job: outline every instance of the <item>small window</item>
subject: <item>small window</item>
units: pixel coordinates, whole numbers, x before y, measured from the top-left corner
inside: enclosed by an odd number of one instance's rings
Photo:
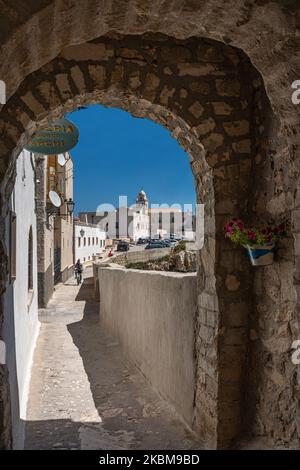
[[[33,240],[32,227],[30,227],[28,239],[28,290],[32,290],[33,288]]]
[[[88,244],[90,247],[90,245],[91,240],[89,236],[88,238]]]
[[[86,246],[86,237],[84,237],[84,246]]]
[[[82,238],[78,237],[78,247],[82,246],[81,245],[81,239]]]

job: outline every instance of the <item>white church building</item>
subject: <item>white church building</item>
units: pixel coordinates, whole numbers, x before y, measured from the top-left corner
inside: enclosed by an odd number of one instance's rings
[[[107,239],[129,239],[135,242],[140,238],[150,237],[150,222],[149,215],[148,200],[145,192],[142,189],[137,196],[135,204],[129,207],[121,206],[114,210],[108,210],[93,212],[83,212],[79,213],[79,218],[81,222],[94,224],[106,232]]]

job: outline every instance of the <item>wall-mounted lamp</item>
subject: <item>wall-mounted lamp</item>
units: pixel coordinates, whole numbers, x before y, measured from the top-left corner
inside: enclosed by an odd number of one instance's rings
[[[82,228],[80,231],[81,238],[82,237],[84,237],[85,232]]]
[[[68,216],[72,216],[74,210],[75,202],[71,199],[73,198],[70,198],[65,201],[67,209],[67,214],[58,214],[58,216],[63,217],[63,218]]]
[[[66,203],[67,205],[67,210],[70,216],[71,215],[73,214],[75,204],[73,200],[71,199],[73,198],[69,198]]]

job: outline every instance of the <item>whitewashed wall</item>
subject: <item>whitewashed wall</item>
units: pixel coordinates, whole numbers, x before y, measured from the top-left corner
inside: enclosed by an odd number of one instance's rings
[[[197,306],[197,278],[196,273],[161,272],[126,269],[116,265],[108,267],[98,264],[98,271],[100,306],[100,325],[119,342],[124,352],[137,366],[152,385],[174,408],[191,428],[193,424],[194,382],[194,322]]]
[[[150,233],[149,222],[149,218],[148,214],[145,214],[144,211],[140,210],[141,211],[135,211],[133,216],[132,227],[132,232],[131,236],[134,241],[136,241],[140,238],[144,238],[149,237]]]
[[[98,227],[94,227],[87,225],[83,225],[75,225],[75,263],[79,258],[82,263],[93,259],[93,256],[99,254],[105,250],[105,245],[106,233]],[[85,232],[83,237],[80,233],[82,229]],[[98,243],[95,242],[98,237]],[[92,242],[94,238],[94,244]],[[80,239],[80,245],[78,244]],[[90,244],[88,243],[90,239]]]
[[[4,340],[6,344],[6,362],[9,369],[10,385],[12,404],[13,434],[13,448],[22,448],[24,439],[24,421],[26,417],[26,411],[33,354],[39,329],[37,295],[37,254],[36,231],[35,196],[34,185],[34,163],[29,152],[24,151],[18,156],[17,167],[17,175],[14,190],[10,202],[11,208],[16,214],[17,219],[16,250],[16,278],[8,282],[5,295]],[[32,227],[33,241],[33,289],[28,292],[28,239],[30,227]],[[7,244],[7,251],[9,254],[10,239],[9,234],[10,219],[8,215],[6,224]]]

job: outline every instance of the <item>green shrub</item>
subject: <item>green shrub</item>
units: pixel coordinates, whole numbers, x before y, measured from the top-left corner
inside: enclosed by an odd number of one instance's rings
[[[175,254],[186,250],[186,244],[187,242],[183,240],[181,240],[172,250]]]
[[[171,256],[169,255],[171,254],[168,254],[158,259],[150,261],[153,263],[158,264],[160,264],[162,262],[166,262],[170,261]]]
[[[125,264],[125,267],[128,269],[147,269],[148,265],[148,262],[129,262]]]

